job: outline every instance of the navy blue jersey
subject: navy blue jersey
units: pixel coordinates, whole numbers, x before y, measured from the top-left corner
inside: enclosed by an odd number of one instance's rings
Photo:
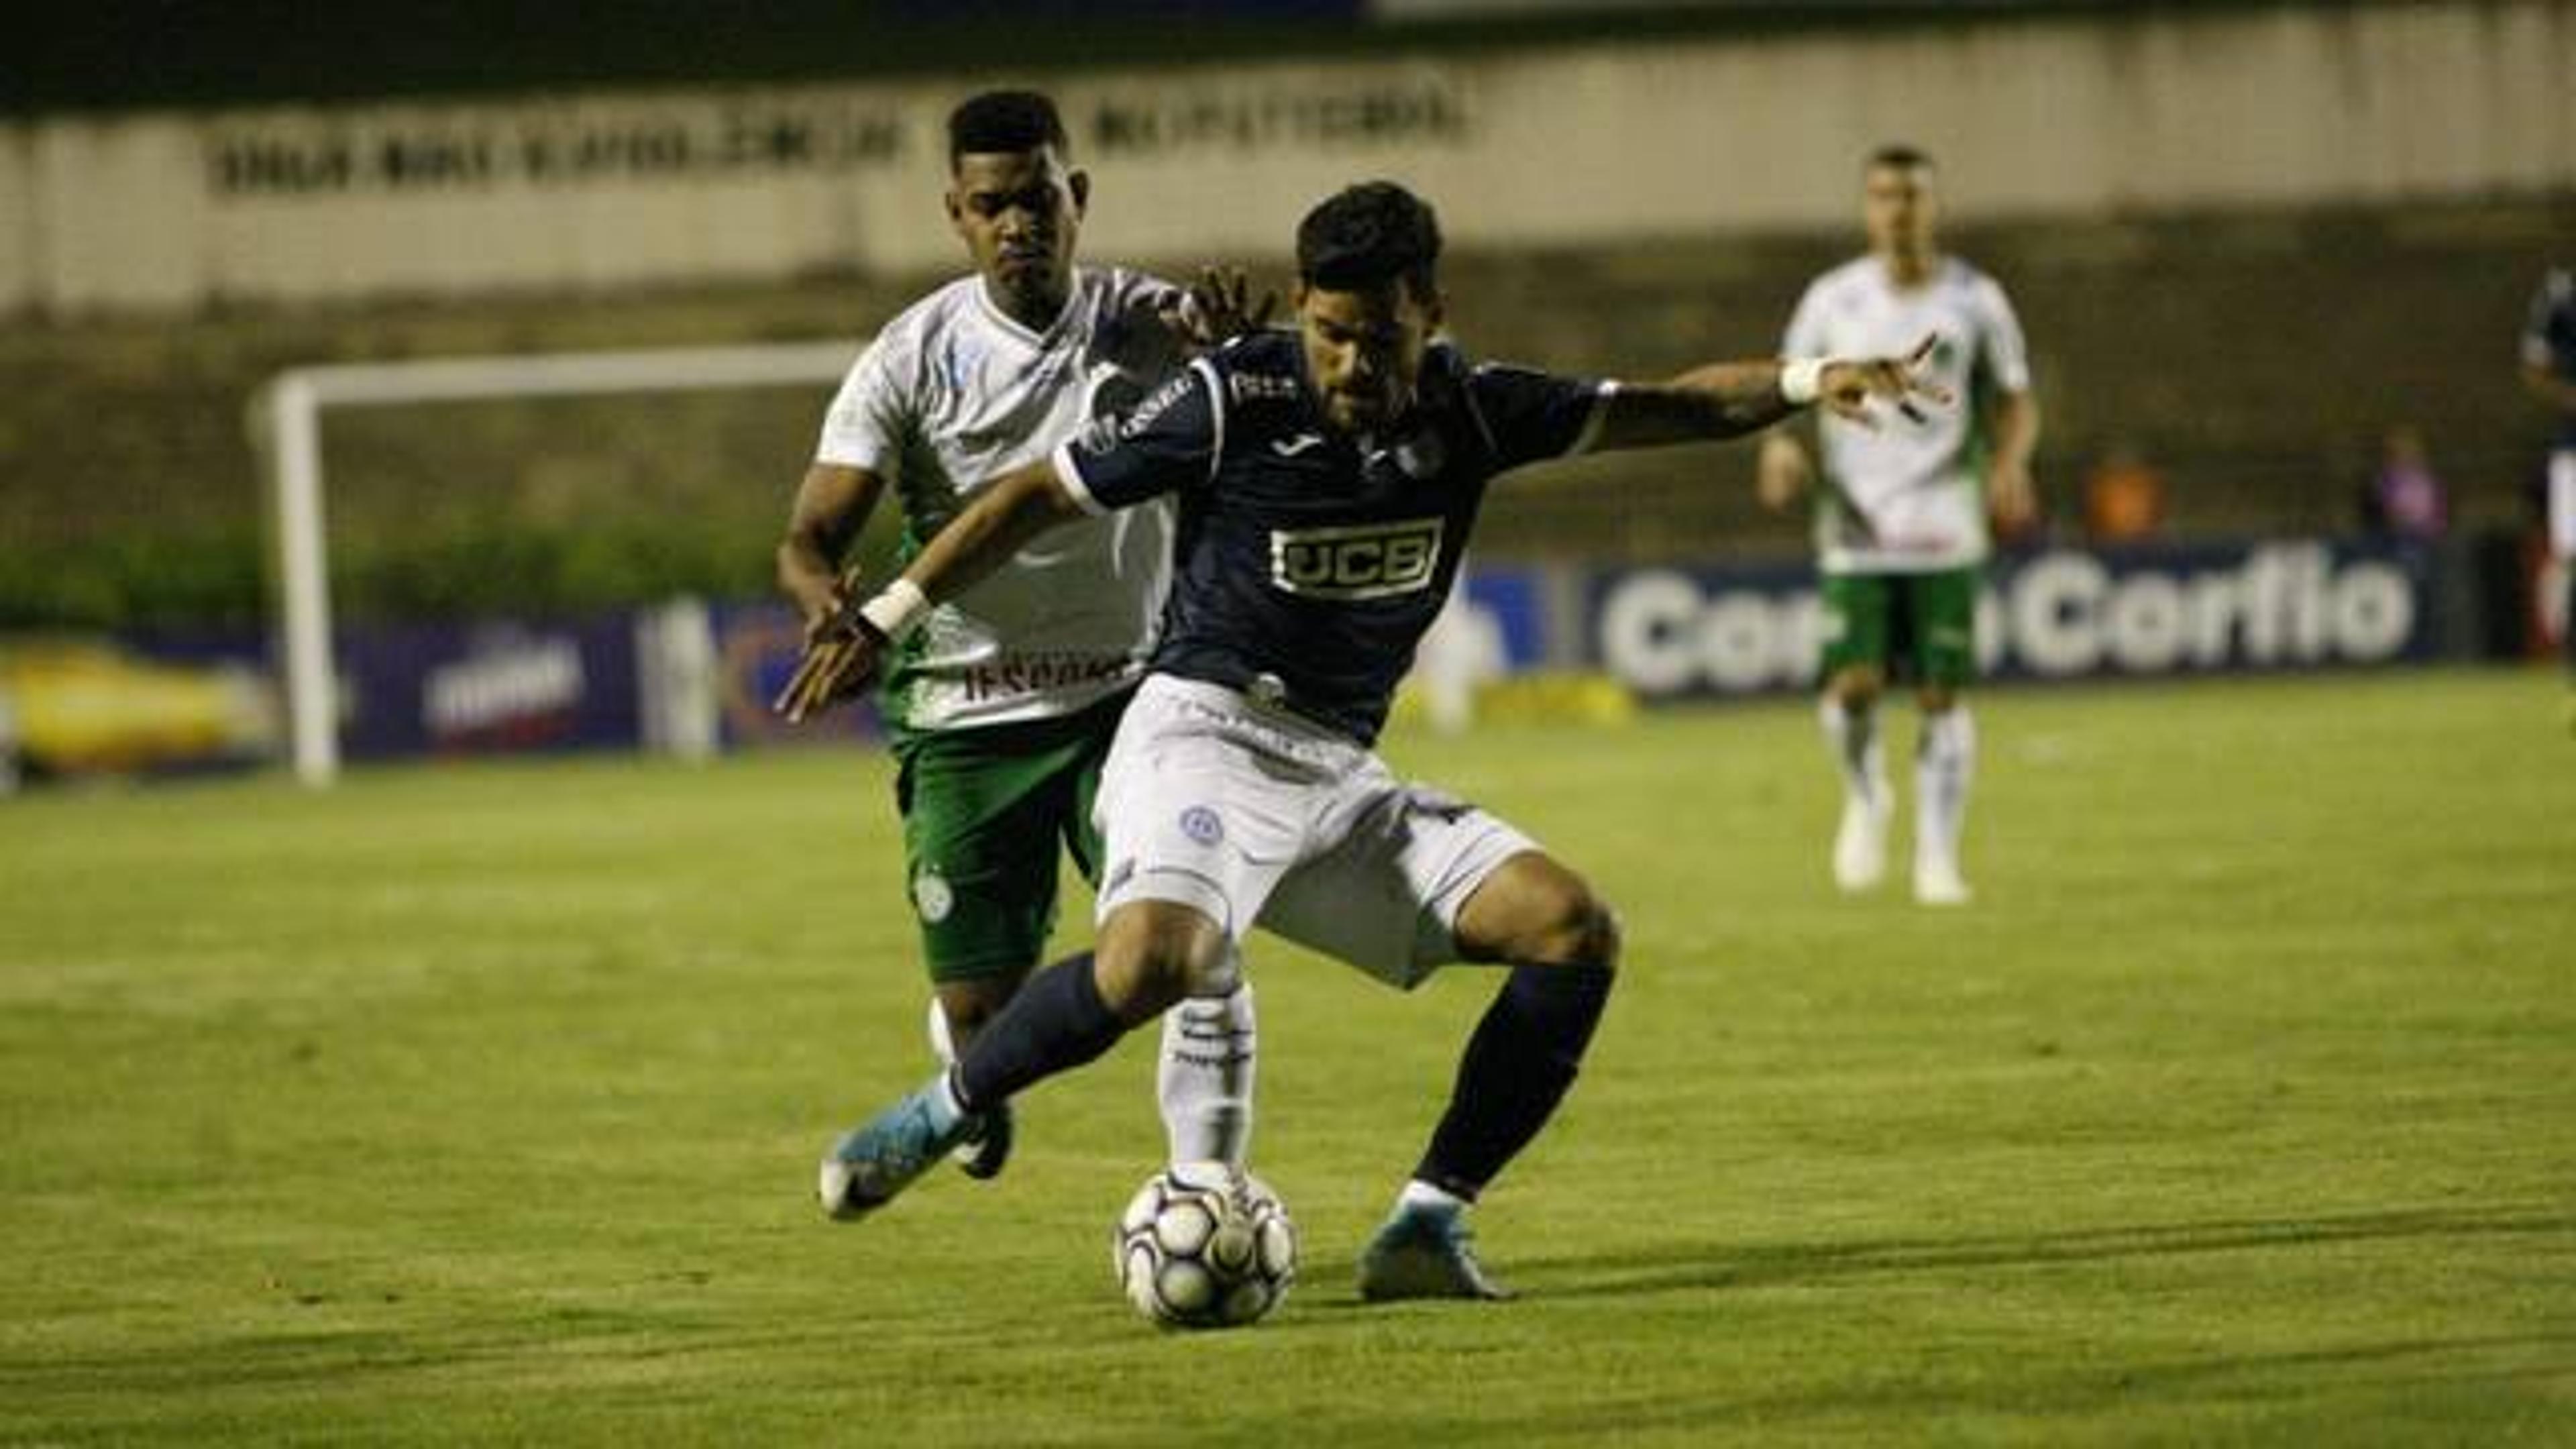
[[[1276,331],[1246,336],[1197,361],[1113,428],[1096,429],[1057,451],[1057,473],[1087,507],[1104,512],[1170,493],[1178,500],[1174,580],[1153,669],[1278,701],[1363,743],[1374,741],[1418,641],[1443,606],[1489,479],[1515,466],[1580,451],[1596,428],[1608,385],[1497,365],[1470,366],[1445,342],[1427,349],[1412,411],[1384,437],[1340,435],[1326,423],[1308,387],[1299,337]]]
[[[2522,339],[2522,357],[2527,364],[2543,369],[2564,383],[2576,384],[2576,273],[2561,268],[2548,273],[2531,306]],[[2555,444],[2562,449],[2576,448],[2576,412],[2563,417]]]

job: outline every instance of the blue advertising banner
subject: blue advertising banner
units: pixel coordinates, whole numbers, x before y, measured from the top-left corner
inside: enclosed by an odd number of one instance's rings
[[[691,607],[676,634],[657,610],[573,620],[348,629],[338,636],[343,751],[364,760],[596,748],[676,748],[683,737],[728,749],[874,739],[880,726],[865,702],[790,728],[768,706],[795,669],[803,640],[795,614],[776,603]],[[1978,617],[1980,666],[1991,677],[2047,680],[2384,665],[2432,659],[2442,644],[2440,603],[2449,594],[2435,557],[2382,543],[2277,540],[2095,552],[2056,550],[1999,559],[1989,570]],[[1422,663],[1468,681],[1572,665],[1599,668],[1647,699],[1745,695],[1811,687],[1823,623],[1811,568],[1789,564],[1596,569],[1504,566],[1469,570],[1452,614],[1425,644]],[[185,768],[276,759],[280,716],[256,637],[60,642],[19,639],[0,649],[0,694],[16,745],[0,750],[43,772]],[[685,650],[638,641],[680,634],[697,641]]]
[[[634,629],[630,615],[554,623],[492,623],[346,630],[338,636],[337,659],[343,693],[342,747],[351,759],[490,754],[592,747],[636,747],[641,739]]]
[[[2289,540],[2091,552],[2056,550],[1999,559],[1989,569],[1978,620],[1980,662],[1990,677],[2056,679],[2386,664],[2427,659],[2434,651],[2432,564],[2427,557],[2380,544]],[[1813,570],[1803,565],[1643,568],[1597,573],[1585,583],[1585,641],[1589,659],[1646,697],[1726,695],[1806,687],[1813,682],[1821,625]]]
[[[1496,662],[1508,673],[1537,667],[1547,661],[1547,627],[1544,582],[1539,569],[1471,566],[1463,572],[1461,587],[1466,605],[1482,631],[1500,646]]]

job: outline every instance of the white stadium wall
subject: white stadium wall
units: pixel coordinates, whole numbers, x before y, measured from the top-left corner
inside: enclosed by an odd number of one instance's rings
[[[2026,217],[2523,194],[2576,188],[2576,3],[2499,2],[2055,17],[1418,58],[1075,74],[1051,80],[1105,193],[1087,240],[1097,256],[1274,256],[1312,199],[1362,175],[1398,176],[1434,196],[1458,237],[1489,247],[1847,226],[1854,159],[1871,144],[1902,136],[1950,158],[1953,199],[1983,217]],[[951,265],[954,241],[924,217],[942,177],[940,118],[974,76],[918,82],[629,93],[553,101],[383,105],[34,121],[0,131],[0,308],[72,312],[785,278],[821,267],[900,272]]]

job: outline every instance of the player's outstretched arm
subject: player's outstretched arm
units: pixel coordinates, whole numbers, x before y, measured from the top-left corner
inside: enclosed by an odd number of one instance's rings
[[[1596,449],[1623,449],[1732,438],[1755,432],[1813,404],[1864,426],[1877,426],[1876,410],[1882,406],[1918,416],[1920,404],[1949,405],[1950,395],[1922,373],[1935,341],[1928,337],[1904,358],[1757,360],[1708,364],[1658,384],[1625,385],[1610,398]]]
[[[953,596],[993,572],[1038,534],[1082,514],[1080,503],[1059,479],[1052,462],[1041,460],[998,478],[934,536],[903,574],[874,596],[862,599],[844,594],[820,627],[810,630],[808,647],[794,676],[772,707],[794,723],[860,692],[873,680],[890,645],[917,627],[936,602]]]
[[[1708,364],[1658,383],[1623,384],[1609,400],[1595,449],[1620,450],[1735,437],[1758,430],[1800,410],[1783,392],[1783,364],[1768,359]]]
[[[1052,460],[1041,459],[1001,476],[976,495],[974,501],[934,535],[901,576],[934,603],[954,596],[991,574],[1036,536],[1084,515],[1076,494],[1064,485]]]

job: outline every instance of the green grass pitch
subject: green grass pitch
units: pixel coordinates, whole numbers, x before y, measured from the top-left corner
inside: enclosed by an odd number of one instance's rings
[[[1979,902],[1956,915],[1834,895],[1824,865],[1834,792],[1804,704],[1666,712],[1616,730],[1499,726],[1459,741],[1395,738],[1397,765],[1495,806],[1585,870],[1626,913],[1631,956],[1585,1077],[1554,1127],[1487,1198],[1482,1241],[1518,1304],[1360,1306],[1351,1257],[1416,1156],[1489,978],[1457,970],[1410,998],[1266,939],[1251,948],[1264,1018],[1257,1162],[1302,1223],[1305,1276],[1284,1310],[1251,1332],[1166,1336],[1134,1319],[1110,1281],[1108,1225],[1160,1153],[1149,1035],[1025,1099],[1022,1156],[995,1185],[941,1173],[874,1221],[832,1226],[813,1207],[811,1164],[832,1133],[925,1073],[921,1004],[881,759],[827,750],[685,768],[627,760],[369,772],[324,795],[271,780],[30,796],[0,807],[0,1442],[1153,1444],[2576,1443],[2576,756],[2555,677],[2531,670],[1990,692],[1969,851]]]

